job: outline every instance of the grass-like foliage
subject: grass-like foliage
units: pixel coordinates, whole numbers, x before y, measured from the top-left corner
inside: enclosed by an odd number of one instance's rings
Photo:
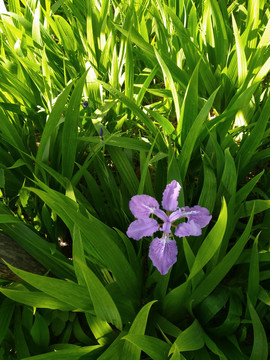
[[[270,259],[269,244],[270,222],[270,152],[269,99],[270,41],[270,4],[265,0],[234,1],[230,0],[123,0],[0,0],[0,231],[11,238],[46,269],[45,274],[39,275],[20,269],[20,263],[7,265],[22,281],[0,280],[0,359],[67,360],[126,360],[239,359],[267,360],[270,325]],[[149,195],[161,203],[163,191],[174,179],[180,186],[179,207],[198,205],[209,210],[212,219],[199,236],[175,237],[178,250],[177,262],[162,276],[148,257],[149,245],[154,238],[145,237],[136,242],[125,234],[134,217],[129,208],[129,201],[135,195]],[[6,255],[0,246],[2,259]]]

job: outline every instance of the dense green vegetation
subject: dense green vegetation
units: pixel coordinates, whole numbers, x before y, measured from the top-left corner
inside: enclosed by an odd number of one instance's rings
[[[46,274],[38,275],[9,266],[23,281],[15,282],[0,278],[0,359],[67,360],[145,359],[164,360],[196,359],[267,360],[270,325],[270,198],[270,128],[269,124],[270,6],[266,0],[233,1],[225,0],[83,0],[0,0],[0,231],[13,239],[47,270]],[[129,201],[135,194],[148,194],[161,202],[164,189],[174,179],[182,186],[179,198],[179,207],[200,205],[210,211],[212,219],[200,236],[177,238],[178,260],[166,275],[161,275],[148,257],[149,236],[137,242],[127,237],[127,228],[134,218],[129,209]]]

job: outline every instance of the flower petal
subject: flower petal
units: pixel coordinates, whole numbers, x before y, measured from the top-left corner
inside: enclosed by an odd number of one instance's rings
[[[154,216],[155,215],[165,222],[168,221],[168,217],[164,211],[160,209],[157,209],[153,211]]]
[[[165,189],[163,194],[162,205],[163,208],[168,211],[175,211],[178,205],[178,201],[177,201],[181,187],[179,183],[175,180],[174,180],[169,184],[167,185]]]
[[[191,208],[189,207],[185,207],[183,213],[183,215],[187,217],[189,222],[192,220],[196,223],[202,228],[206,226],[210,221],[212,217],[209,212],[209,210],[203,207],[201,207],[198,205],[195,206]]]
[[[139,219],[148,218],[151,213],[153,213],[154,210],[159,208],[159,205],[156,199],[148,195],[136,195],[131,198],[131,199],[129,203],[129,207],[132,213],[135,217]]]
[[[185,217],[184,213],[182,209],[177,209],[177,210],[170,214],[169,219],[170,222],[172,223],[180,218],[181,218]]]
[[[170,240],[168,236],[169,235],[165,233],[165,237],[164,234],[161,239],[157,238],[156,238],[151,242],[149,250],[149,256],[152,261],[154,266],[158,269],[161,274],[163,275],[167,274],[170,268],[177,260],[177,254],[178,252],[176,242],[175,240]]]
[[[171,222],[167,221],[165,221],[160,230],[163,232],[170,233],[171,233]]]
[[[182,223],[177,226],[175,230],[175,235],[179,237],[192,236],[197,236],[201,235],[201,227],[196,223],[192,220],[186,223]]]
[[[153,235],[153,233],[159,230],[159,226],[156,220],[151,218],[146,218],[148,219],[141,219],[133,221],[129,226],[127,232],[127,236],[136,240],[138,240],[145,236],[149,236]]]

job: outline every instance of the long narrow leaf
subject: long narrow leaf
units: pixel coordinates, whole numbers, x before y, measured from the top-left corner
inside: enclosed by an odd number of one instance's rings
[[[190,273],[189,278],[190,279],[195,276],[198,272],[202,270],[202,269],[214,255],[220,246],[225,232],[227,221],[227,208],[225,200],[223,200],[222,208],[217,222],[202,244],[197,254],[192,268]]]
[[[42,291],[51,296],[56,298],[65,303],[73,306],[78,309],[86,311],[93,311],[93,308],[87,292],[86,288],[83,287],[74,283],[61,280],[33,274],[16,268],[8,264],[7,265],[15,274],[28,283],[34,287]]]
[[[83,278],[83,283],[87,286],[89,294],[91,298],[95,312],[96,316],[103,320],[104,320],[115,325],[118,329],[122,330],[122,323],[120,315],[118,310],[113,300],[108,292],[104,286],[98,278],[90,268],[86,264],[84,253],[83,246],[79,229],[74,225],[73,238],[75,249],[73,253],[75,256],[76,267],[78,276],[81,282]]]
[[[144,335],[146,327],[148,317],[149,313],[150,310],[155,301],[152,301],[145,305],[139,312],[133,322],[128,333],[129,337],[129,340],[133,338],[134,335]],[[141,350],[131,342],[126,342],[123,347],[122,353],[122,357],[128,359],[128,358],[136,360],[140,360],[141,354]]]
[[[123,339],[126,340],[137,347],[139,349],[143,351],[154,360],[164,360],[168,355],[170,347],[169,344],[168,344],[161,340],[157,338],[145,335],[132,334],[129,334],[123,337]]]
[[[204,300],[216,287],[226,275],[235,263],[241,254],[249,238],[250,232],[251,231],[254,214],[254,211],[252,211],[250,218],[244,232],[233,247],[221,261],[217,265],[206,277],[195,290],[192,295],[191,300],[192,305],[195,306]]]
[[[79,109],[81,101],[82,96],[82,92],[86,77],[87,73],[86,71],[80,78],[77,83],[70,99],[65,118],[63,131],[62,152],[62,174],[70,179],[72,175],[76,156],[77,142],[77,138],[79,115]]]
[[[256,359],[267,360],[268,358],[268,343],[266,334],[262,323],[254,307],[248,297],[247,302],[247,303],[249,311],[251,318],[254,334],[254,338],[252,352],[250,358],[252,360],[258,360]]]

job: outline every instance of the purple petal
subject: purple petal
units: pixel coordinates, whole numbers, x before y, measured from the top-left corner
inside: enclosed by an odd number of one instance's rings
[[[170,222],[172,223],[180,218],[181,218],[185,217],[184,213],[182,209],[179,209],[170,214],[169,219]]]
[[[171,233],[171,223],[169,221],[165,221],[161,229],[160,229],[162,232]]]
[[[168,221],[168,217],[164,211],[160,209],[157,209],[153,211],[154,216],[155,215],[165,222]]]
[[[159,230],[159,226],[156,220],[151,218],[146,218],[148,219],[141,219],[133,221],[129,226],[127,232],[127,236],[136,240],[138,240],[145,236],[149,236],[153,235],[153,233]]]
[[[186,223],[182,223],[177,226],[175,230],[175,235],[179,237],[192,236],[198,236],[202,234],[200,225],[191,220]]]
[[[167,185],[165,189],[163,194],[162,205],[163,208],[168,211],[175,211],[178,205],[178,201],[177,201],[181,187],[179,183],[175,180],[174,180],[169,184]]]
[[[149,250],[149,256],[152,261],[154,266],[158,269],[161,274],[163,275],[167,274],[170,268],[177,260],[177,254],[178,252],[176,242],[175,240],[170,240],[168,236],[169,235],[165,233],[165,237],[164,234],[161,239],[157,238],[156,238],[151,242]]]
[[[188,218],[188,222],[190,222],[192,220],[196,223],[202,228],[206,226],[210,221],[212,217],[207,209],[198,205],[195,206],[191,208],[189,207],[185,207],[184,210],[183,214]]]
[[[158,204],[157,200],[150,196],[146,195],[136,195],[131,198],[131,199],[129,203],[129,207],[131,211],[136,218],[141,219],[148,218],[150,214],[154,212],[154,210],[159,208],[159,204]]]

